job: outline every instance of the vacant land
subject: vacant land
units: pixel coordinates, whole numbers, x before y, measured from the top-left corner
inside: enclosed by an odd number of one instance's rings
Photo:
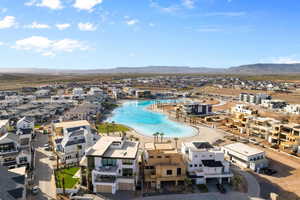
[[[279,153],[275,151],[263,148],[260,148],[265,151],[269,159],[271,168],[276,170],[277,172],[275,175],[271,176],[259,174],[255,174],[261,186],[261,191],[264,198],[269,198],[268,193],[273,192],[280,194],[280,199],[285,200],[300,200],[300,159],[294,158],[284,154]],[[255,146],[256,149],[261,147]]]

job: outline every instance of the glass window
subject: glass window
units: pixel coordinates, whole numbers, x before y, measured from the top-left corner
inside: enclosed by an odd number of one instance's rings
[[[172,170],[167,170],[166,173],[168,175],[172,175]]]
[[[116,164],[117,160],[115,159],[102,159],[102,166],[116,166]]]
[[[123,168],[122,171],[122,176],[133,176],[133,169],[127,168]]]

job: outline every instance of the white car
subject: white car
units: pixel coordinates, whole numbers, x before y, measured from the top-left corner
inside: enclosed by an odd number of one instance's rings
[[[33,191],[31,192],[35,195],[39,193],[39,187],[38,186],[34,186],[31,191]]]

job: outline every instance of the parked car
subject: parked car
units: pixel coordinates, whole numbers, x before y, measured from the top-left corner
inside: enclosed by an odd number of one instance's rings
[[[278,172],[276,170],[269,168],[263,168],[262,170],[261,168],[261,173],[264,174],[265,174],[270,176],[275,174]]]
[[[217,183],[216,185],[218,189],[220,192],[220,193],[224,193],[222,194],[226,193],[226,189],[224,188],[222,184]]]
[[[32,187],[32,191],[31,189],[32,194],[37,195],[39,192],[39,187],[37,186]]]

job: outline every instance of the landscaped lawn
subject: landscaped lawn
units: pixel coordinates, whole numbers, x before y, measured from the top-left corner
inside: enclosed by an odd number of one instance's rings
[[[70,168],[62,169],[55,171],[56,181],[56,186],[59,188],[63,188],[62,180],[64,176],[65,188],[69,189],[74,187],[79,180],[78,178],[73,178],[73,177],[80,168],[78,167],[72,167]]]
[[[125,132],[130,130],[129,128],[125,126],[120,124],[104,123],[105,124],[101,124],[97,126],[97,128],[99,133],[105,133],[110,132],[108,133],[117,132]]]

